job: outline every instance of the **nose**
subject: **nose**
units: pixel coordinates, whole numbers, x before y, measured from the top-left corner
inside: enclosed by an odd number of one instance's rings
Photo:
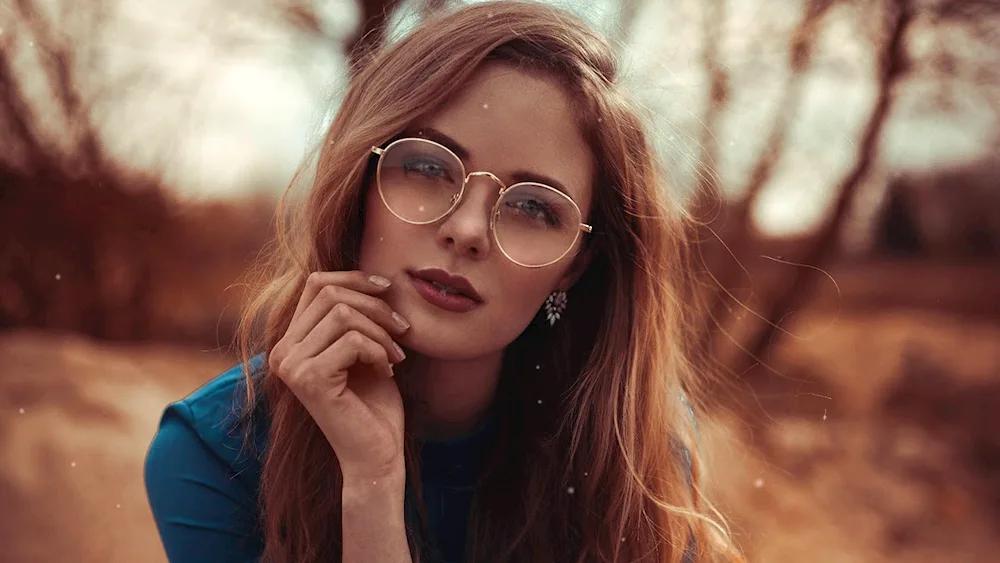
[[[492,174],[481,174],[473,173],[469,175],[462,199],[457,207],[440,223],[437,236],[439,244],[463,256],[475,259],[484,259],[491,251],[490,227],[490,215],[496,195],[503,186]]]

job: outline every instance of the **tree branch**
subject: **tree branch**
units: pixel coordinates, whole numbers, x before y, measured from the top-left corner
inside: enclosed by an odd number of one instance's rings
[[[100,170],[104,161],[104,155],[101,145],[99,133],[94,126],[89,104],[84,102],[79,90],[79,81],[75,75],[75,58],[67,43],[58,39],[53,31],[52,26],[29,0],[15,0],[16,9],[20,12],[20,18],[31,31],[35,39],[36,48],[40,50],[40,58],[47,73],[48,80],[71,131],[77,136],[77,151],[75,156],[83,160],[84,169],[90,172]],[[93,6],[94,10],[100,11],[101,6]]]
[[[361,0],[360,5],[362,13],[362,24],[360,29],[348,43],[346,51],[351,63],[350,67],[354,73],[360,61],[374,49],[381,45],[385,38],[385,26],[390,15],[398,6],[402,0]]]
[[[704,16],[704,30],[705,41],[702,51],[702,64],[708,74],[709,88],[708,105],[702,120],[702,135],[699,143],[701,151],[698,164],[696,182],[697,186],[695,207],[697,216],[701,217],[715,207],[718,190],[717,176],[713,168],[718,156],[718,142],[715,132],[719,117],[728,103],[730,96],[730,80],[728,74],[719,60],[719,46],[722,40],[722,30],[726,15],[724,2],[720,0],[710,0],[705,4],[707,12]]]
[[[858,146],[856,162],[839,184],[838,195],[829,216],[813,239],[803,259],[798,261],[817,267],[835,252],[842,225],[861,185],[877,157],[879,143],[886,122],[891,112],[895,86],[907,70],[907,57],[904,39],[908,28],[914,17],[913,0],[893,0],[893,11],[888,23],[888,39],[877,63],[878,96],[869,119],[863,131]],[[753,362],[761,360],[780,337],[777,324],[792,311],[802,305],[819,280],[819,274],[814,268],[802,268],[787,291],[782,292],[767,316],[768,322],[747,347],[750,357],[743,360],[747,364],[736,367],[737,374],[747,370]]]
[[[749,175],[746,185],[740,192],[740,201],[735,204],[733,214],[724,218],[729,222],[724,231],[739,236],[726,239],[733,257],[729,267],[721,270],[716,277],[716,287],[709,298],[708,313],[700,341],[701,351],[708,352],[712,345],[716,319],[722,319],[729,308],[729,289],[734,287],[741,274],[740,260],[747,254],[746,249],[750,244],[751,223],[750,218],[754,203],[772,177],[775,168],[784,152],[789,130],[800,106],[804,88],[803,74],[810,68],[816,40],[816,30],[833,4],[833,0],[816,0],[809,3],[804,17],[795,31],[788,49],[790,70],[783,96],[761,153]]]
[[[34,128],[30,125],[33,121],[33,113],[16,79],[14,70],[10,58],[10,51],[1,51],[0,56],[0,108],[2,108],[0,115],[8,121],[13,138],[9,141],[21,144],[19,148],[24,152],[27,175],[36,176],[43,168],[43,163],[47,160],[44,156],[46,151],[41,141],[37,136]],[[12,162],[4,163],[0,160],[0,166],[16,167],[16,163]]]

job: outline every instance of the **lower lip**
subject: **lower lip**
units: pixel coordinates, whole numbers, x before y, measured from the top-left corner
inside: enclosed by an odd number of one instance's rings
[[[425,300],[431,304],[448,311],[461,313],[470,311],[480,305],[479,302],[463,295],[443,292],[430,282],[411,275],[410,280],[416,290]]]

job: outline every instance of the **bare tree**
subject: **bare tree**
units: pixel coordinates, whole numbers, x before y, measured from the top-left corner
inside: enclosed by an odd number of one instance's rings
[[[1000,107],[1000,14],[1000,3],[985,1],[918,2],[914,0],[877,0],[850,3],[846,0],[807,0],[805,15],[792,35],[787,58],[789,72],[778,110],[772,119],[767,138],[743,183],[718,211],[712,208],[720,200],[709,197],[695,200],[695,215],[701,219],[711,218],[701,231],[699,248],[706,276],[701,297],[705,298],[698,350],[702,359],[730,376],[727,381],[755,389],[751,394],[730,395],[726,402],[742,411],[749,428],[761,421],[758,391],[784,385],[771,377],[779,368],[769,365],[770,351],[786,334],[782,325],[793,313],[806,307],[827,269],[839,257],[840,241],[849,215],[858,204],[862,190],[880,189],[871,177],[874,167],[884,165],[880,150],[889,120],[901,115],[895,111],[900,87],[914,83],[920,70],[922,80],[939,81],[941,90],[966,88],[956,95],[967,101],[972,96],[983,96],[994,107]],[[811,233],[785,245],[787,261],[806,265],[788,270],[776,280],[769,279],[756,303],[738,293],[750,272],[743,267],[771,243],[756,231],[750,216],[757,199],[769,184],[781,159],[804,96],[804,90],[822,24],[834,8],[848,6],[869,15],[871,26],[860,32],[873,43],[875,95],[856,140],[853,164],[832,186],[835,197],[820,225]],[[699,196],[718,195],[713,166],[719,148],[712,134],[727,101],[727,69],[715,57],[719,31],[709,21],[703,35],[709,43],[701,62],[710,76],[709,105],[702,119],[705,129],[699,174]],[[960,43],[917,50],[919,44],[909,40],[918,25],[933,34]],[[947,107],[949,100],[929,100],[923,103]],[[795,381],[796,389],[807,382]]]
[[[705,206],[714,207],[714,200],[719,188],[714,167],[719,154],[718,142],[715,134],[719,118],[723,114],[730,97],[730,79],[725,66],[720,59],[719,47],[723,39],[723,29],[726,18],[725,3],[721,0],[710,0],[704,4],[705,12],[702,19],[704,40],[702,51],[701,62],[708,77],[708,103],[702,121],[703,125],[699,144],[701,152],[698,162],[697,177],[699,198],[697,202],[700,216],[701,211],[710,211]]]
[[[8,125],[4,141],[18,156],[20,167],[30,174],[39,175],[71,172],[66,168],[75,166],[83,172],[99,168],[105,159],[97,131],[89,115],[90,107],[79,88],[76,74],[78,66],[91,62],[80,60],[93,55],[86,50],[72,49],[66,36],[58,32],[33,0],[13,0],[13,13],[19,25],[7,26],[4,50],[0,54],[0,85],[3,103],[0,114]],[[52,170],[51,139],[45,138],[33,120],[43,119],[36,104],[32,104],[16,68],[16,52],[19,48],[30,51],[27,56],[37,58],[40,73],[35,76],[44,80],[55,98],[57,110],[52,117],[73,125],[63,132],[75,136],[68,144],[72,153],[59,162],[56,170]],[[90,29],[96,28],[98,19],[106,10],[104,3],[99,1],[80,25]],[[15,165],[8,156],[3,165]]]
[[[878,150],[885,126],[892,114],[896,88],[914,65],[907,48],[907,33],[918,15],[918,6],[911,0],[893,0],[881,14],[884,37],[878,53],[876,72],[877,97],[857,143],[856,160],[835,189],[837,196],[828,215],[818,230],[809,240],[801,257],[796,257],[796,261],[816,267],[828,264],[837,251],[839,238],[846,218],[857,198],[862,185],[879,156]],[[822,276],[821,272],[813,268],[801,268],[764,315],[767,322],[749,340],[746,349],[749,355],[743,356],[741,364],[734,366],[734,371],[741,373],[766,357],[769,349],[780,339],[779,323],[793,312],[805,305]],[[994,21],[1000,11],[1000,5],[990,2],[956,0],[942,5],[936,15],[975,28],[983,21]]]
[[[821,266],[836,250],[843,223],[860,188],[877,158],[878,145],[887,120],[891,113],[895,87],[908,68],[905,40],[907,31],[915,15],[915,10],[910,0],[896,0],[883,14],[887,38],[878,56],[876,75],[878,95],[858,143],[855,163],[840,182],[836,191],[837,195],[831,211],[816,234],[811,239],[801,261],[807,265]],[[819,278],[819,272],[811,268],[803,268],[798,271],[789,288],[781,293],[768,312],[763,330],[753,337],[746,351],[759,362],[776,341],[778,324],[809,297]],[[741,372],[750,366],[738,366],[737,371]]]
[[[347,46],[347,52],[351,60],[351,68],[356,69],[359,62],[367,54],[383,44],[385,38],[386,24],[393,11],[401,4],[403,0],[359,0],[362,15],[361,26]]]
[[[739,200],[727,204],[720,216],[705,226],[710,231],[702,234],[702,241],[713,245],[716,236],[724,237],[721,242],[728,247],[728,252],[702,253],[716,259],[706,265],[707,272],[714,278],[706,308],[707,317],[700,340],[702,352],[709,353],[718,330],[725,330],[722,324],[733,307],[731,291],[740,278],[743,271],[741,261],[745,259],[754,239],[750,215],[756,200],[771,178],[774,170],[784,151],[789,129],[793,123],[800,105],[804,88],[804,77],[810,66],[819,27],[833,4],[833,0],[811,0],[808,4],[804,17],[792,35],[788,51],[789,74],[783,89],[784,93],[769,130],[769,134],[744,186],[737,191]],[[717,142],[711,133],[725,100],[727,86],[724,71],[715,57],[714,49],[707,48],[703,61],[712,77],[711,102],[704,121],[707,133],[702,140],[703,151],[699,176],[702,182],[698,214],[710,213],[717,192],[711,167],[717,151]],[[720,41],[719,30],[708,29],[706,33],[709,44],[716,44]]]
[[[404,0],[359,0],[362,13],[362,25],[346,45],[346,51],[351,63],[351,68],[354,72],[365,58],[384,44],[387,38],[388,23],[396,11],[403,8]],[[443,10],[447,9],[453,2],[449,0],[417,0],[417,15],[422,19],[426,19]]]
[[[12,14],[17,23],[5,26],[4,48],[0,53],[0,180],[4,196],[0,206],[0,223],[6,242],[0,256],[0,325],[34,324],[106,336],[142,339],[147,329],[149,268],[132,260],[143,233],[165,223],[165,209],[154,179],[120,169],[107,154],[93,112],[93,102],[83,90],[81,74],[97,62],[95,53],[84,45],[72,45],[72,39],[31,0],[14,0]],[[59,21],[96,34],[107,13],[107,5],[97,1],[90,10],[58,13]],[[134,234],[131,238],[108,236],[117,227]],[[37,66],[25,68],[25,61],[37,61]],[[37,92],[51,94],[40,101]]]

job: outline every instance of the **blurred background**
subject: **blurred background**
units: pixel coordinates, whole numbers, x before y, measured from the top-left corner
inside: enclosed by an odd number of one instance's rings
[[[711,485],[752,562],[994,562],[1000,559],[1000,4],[997,0],[596,0],[557,3],[584,16],[609,36],[623,60],[624,82],[642,105],[670,180],[670,195],[705,220],[695,258],[702,268],[704,311],[698,342],[709,367],[725,375],[700,436]],[[448,0],[277,0],[142,2],[138,0],[3,0],[0,10],[0,560],[7,562],[165,561],[142,485],[142,461],[162,410],[235,362],[229,346],[244,292],[239,278],[270,235],[274,205],[335,111],[349,73],[351,49],[366,42],[393,41]],[[703,195],[713,190],[725,196],[722,205]]]

